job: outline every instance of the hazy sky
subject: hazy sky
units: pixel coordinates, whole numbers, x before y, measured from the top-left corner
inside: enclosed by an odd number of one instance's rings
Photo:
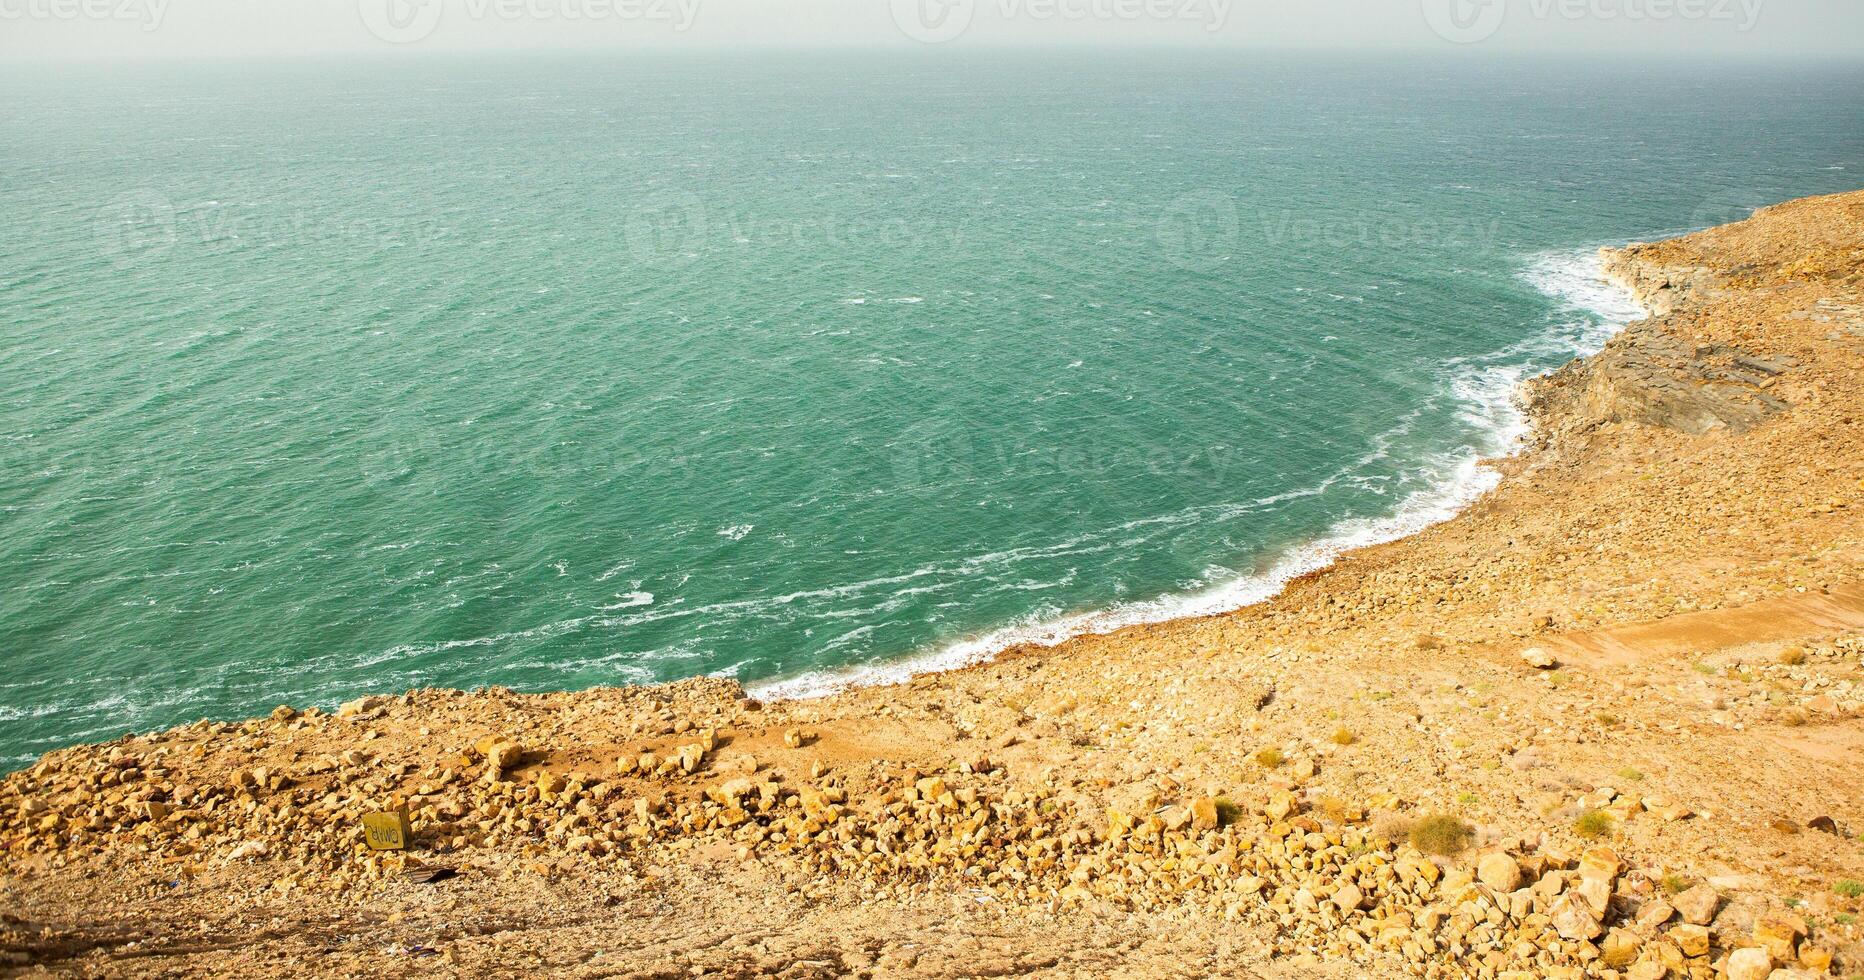
[[[890,46],[950,50],[1009,44],[1158,44],[1433,49],[1445,52],[1600,51],[1641,54],[1864,57],[1864,0],[0,0],[0,60],[189,58],[246,54],[436,51],[507,48],[638,48],[643,46],[796,45]]]

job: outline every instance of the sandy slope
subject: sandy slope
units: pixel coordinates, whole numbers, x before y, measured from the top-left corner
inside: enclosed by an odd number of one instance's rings
[[[1838,886],[1864,874],[1864,193],[1781,204],[1745,223],[1611,254],[1608,265],[1660,315],[1531,387],[1538,445],[1503,466],[1504,484],[1460,518],[1407,540],[1357,553],[1259,608],[1011,653],[978,668],[812,702],[758,705],[725,681],[561,695],[432,692],[233,725],[205,725],[56,753],[0,790],[0,950],[20,971],[103,975],[561,972],[570,975],[1482,975],[1709,976],[1755,964],[1864,974],[1860,900]],[[410,803],[417,849],[384,859],[360,852],[358,814],[394,800]],[[1429,860],[1403,842],[1402,820],[1456,814],[1478,831],[1466,851]],[[1721,896],[1700,928],[1657,913],[1704,897]],[[446,865],[457,877],[417,884],[399,874],[407,863]],[[1575,818],[1604,810],[1602,837],[1581,838]],[[1560,664],[1537,670],[1521,658],[1533,646]]]

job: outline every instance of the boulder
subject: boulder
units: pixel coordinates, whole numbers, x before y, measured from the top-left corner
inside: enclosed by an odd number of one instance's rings
[[[1728,957],[1725,970],[1728,980],[1767,980],[1773,971],[1774,965],[1772,958],[1766,950],[1758,948],[1743,948],[1735,951]]]
[[[1483,857],[1478,866],[1478,878],[1486,886],[1499,893],[1511,893],[1522,885],[1522,875],[1520,865],[1512,855],[1496,852]]]
[[[338,709],[335,716],[341,719],[346,719],[360,716],[379,708],[388,700],[381,696],[368,696],[344,703]]]
[[[1191,824],[1194,829],[1202,831],[1214,830],[1218,828],[1220,820],[1219,810],[1215,798],[1203,797],[1193,801],[1190,807]]]
[[[1761,916],[1755,923],[1753,930],[1753,938],[1756,945],[1764,949],[1778,962],[1794,962],[1798,955],[1797,948],[1799,941],[1808,934],[1808,927],[1804,920],[1795,915],[1782,912],[1769,912]]]
[[[1566,893],[1559,898],[1549,913],[1550,922],[1563,938],[1573,941],[1587,941],[1597,938],[1603,931],[1599,914],[1587,900],[1575,893]]]
[[[1648,932],[1653,932],[1659,927],[1670,920],[1675,915],[1676,909],[1663,899],[1657,898],[1645,903],[1639,910],[1635,918],[1636,926]]]
[[[486,765],[486,779],[495,780],[502,778],[506,770],[516,765],[523,755],[523,750],[514,742],[505,740],[493,742],[485,749]]]
[[[1687,957],[1705,957],[1710,953],[1711,937],[1709,930],[1703,926],[1684,923],[1674,926],[1667,934],[1677,945]]]
[[[1721,895],[1709,885],[1702,884],[1691,888],[1675,896],[1672,903],[1685,922],[1705,926],[1712,922],[1721,902]]]

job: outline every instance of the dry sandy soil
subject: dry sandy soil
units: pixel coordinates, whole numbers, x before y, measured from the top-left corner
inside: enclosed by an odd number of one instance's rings
[[[1655,313],[1592,357],[1534,382],[1524,396],[1539,423],[1533,447],[1502,462],[1503,484],[1461,517],[1409,539],[1356,553],[1257,608],[1008,653],[991,664],[820,700],[760,705],[723,680],[570,694],[423,691],[240,723],[199,725],[55,753],[0,786],[0,972],[93,976],[511,974],[590,976],[1735,976],[1864,975],[1864,843],[1864,257],[1864,192],[1778,205],[1741,224],[1608,254],[1608,265]],[[405,804],[415,838],[408,852],[369,852],[360,816]]]

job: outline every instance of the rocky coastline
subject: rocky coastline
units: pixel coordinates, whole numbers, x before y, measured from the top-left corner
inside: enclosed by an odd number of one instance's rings
[[[762,976],[1367,976],[1776,980],[1864,974],[1864,481],[1864,192],[1779,204],[1738,225],[1607,252],[1605,267],[1652,311],[1599,353],[1532,382],[1522,396],[1537,425],[1532,449],[1497,463],[1503,484],[1460,517],[1409,539],[1362,550],[1251,609],[1011,651],[989,664],[813,701],[760,703],[726,680],[555,694],[422,690],[55,751],[0,786],[0,969],[27,975],[387,975]],[[405,809],[413,839],[407,850],[371,850],[363,817]]]

